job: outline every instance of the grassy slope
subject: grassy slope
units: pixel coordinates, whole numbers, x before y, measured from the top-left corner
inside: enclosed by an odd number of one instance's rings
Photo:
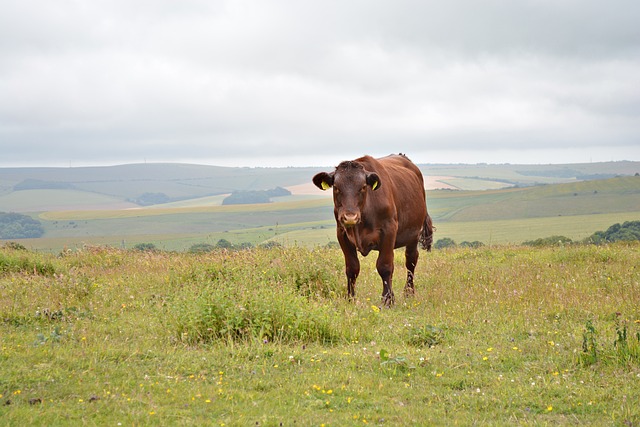
[[[542,249],[512,248],[442,251],[424,256],[417,267],[415,298],[402,297],[402,258],[397,257],[396,307],[390,310],[377,309],[381,288],[372,257],[364,259],[355,303],[346,302],[340,250],[309,251],[300,249],[208,254],[203,256],[90,249],[60,257],[0,250],[0,418],[6,426],[39,425],[334,425],[637,425],[640,421],[640,346],[634,335],[640,332],[640,271],[636,267],[638,245]],[[622,327],[629,328],[625,345],[613,345]]]
[[[477,192],[458,192],[442,191],[429,193],[429,205],[435,219],[459,221],[468,221],[498,219],[510,219],[597,214],[634,211],[640,212],[640,177],[622,177],[605,180],[590,181],[493,191]]]

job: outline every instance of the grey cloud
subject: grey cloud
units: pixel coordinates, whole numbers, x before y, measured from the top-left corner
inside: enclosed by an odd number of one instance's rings
[[[635,21],[640,5],[626,0],[605,3],[593,1],[462,1],[438,2],[357,0],[351,2],[245,1],[103,1],[87,2],[9,2],[0,18],[0,147],[5,153],[0,164],[30,159],[34,162],[101,159],[200,159],[212,154],[234,158],[258,156],[315,156],[319,152],[341,151],[347,153],[406,151],[522,150],[526,148],[563,148],[581,150],[592,147],[614,147],[633,156],[640,156],[640,31]],[[41,158],[43,147],[57,147]]]

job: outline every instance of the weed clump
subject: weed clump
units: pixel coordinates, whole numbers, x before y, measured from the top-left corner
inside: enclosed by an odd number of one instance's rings
[[[425,325],[421,326],[414,326],[409,330],[407,342],[410,344],[417,347],[434,347],[442,342],[444,338],[444,331],[437,327],[430,325]]]
[[[328,307],[309,306],[306,299],[284,289],[275,290],[261,287],[252,290],[245,288],[219,288],[208,285],[193,301],[186,300],[178,301],[175,307],[177,312],[174,327],[177,338],[190,344],[224,341],[245,342],[258,340],[266,342],[276,341],[283,342],[310,342],[333,343],[341,339],[341,334],[332,320],[336,315]]]
[[[221,341],[245,342],[250,341],[311,342],[332,343],[349,338],[339,329],[334,305],[320,304],[319,300],[336,297],[336,282],[328,268],[291,258],[296,256],[294,252],[282,253],[278,251],[258,249],[247,253],[223,254],[210,254],[209,263],[199,271],[193,271],[177,280],[184,289],[168,304],[171,308],[172,327],[178,340],[191,344]],[[252,260],[251,268],[247,268],[246,257]]]
[[[23,251],[14,251],[10,252],[0,252],[0,274],[7,273],[20,273],[35,274],[45,276],[52,276],[55,272],[55,267],[49,262],[41,261],[30,255],[21,253]]]
[[[582,352],[579,357],[578,362],[582,367],[590,366],[600,362],[607,364],[627,365],[640,363],[640,330],[632,326],[640,324],[640,322],[636,320],[633,324],[628,321],[620,319],[620,314],[616,312],[615,333],[615,338],[611,347],[605,346],[598,343],[598,334],[591,320],[586,321],[585,329],[583,333]]]

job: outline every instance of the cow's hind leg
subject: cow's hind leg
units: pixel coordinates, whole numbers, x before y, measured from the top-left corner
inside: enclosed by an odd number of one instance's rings
[[[405,252],[406,261],[405,265],[407,270],[407,281],[405,286],[404,291],[405,296],[411,296],[415,294],[414,279],[414,274],[418,259],[419,255],[418,248],[418,242],[417,242],[407,245]]]

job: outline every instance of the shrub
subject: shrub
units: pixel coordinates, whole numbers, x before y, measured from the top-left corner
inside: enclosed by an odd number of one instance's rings
[[[462,241],[459,246],[461,247],[474,248],[478,248],[484,246],[484,243],[483,243],[479,241],[475,241],[471,242],[467,241]]]
[[[134,246],[134,249],[140,251],[144,252],[149,251],[156,251],[157,249],[156,245],[152,243],[139,243]]]
[[[18,251],[27,251],[27,248],[23,245],[19,243],[10,241],[8,242],[6,242],[3,246],[8,249]]]
[[[441,238],[443,239],[439,239],[434,245],[434,248],[437,249],[452,248],[457,246],[454,240],[450,238]]]
[[[204,253],[211,252],[215,250],[215,246],[205,243],[201,243],[199,244],[195,244],[190,247],[188,251],[188,252],[193,253]]]
[[[526,241],[522,243],[523,245],[536,247],[549,246],[562,246],[567,244],[571,244],[573,243],[572,239],[564,236],[558,235],[548,237],[544,238],[539,238],[535,240],[530,241]]]

